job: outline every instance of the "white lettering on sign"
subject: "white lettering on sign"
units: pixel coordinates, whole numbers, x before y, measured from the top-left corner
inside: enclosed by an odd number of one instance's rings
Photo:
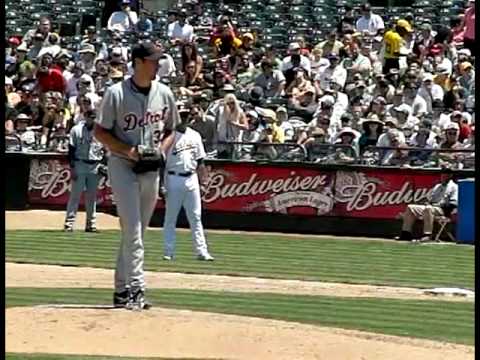
[[[259,195],[269,193],[284,193],[289,192],[314,190],[326,185],[328,175],[304,176],[296,175],[296,172],[290,172],[289,177],[281,179],[269,179],[259,180],[257,174],[253,173],[247,182],[225,184],[228,174],[223,173],[213,173],[210,177],[208,182],[204,188],[202,199],[206,203],[210,203],[222,199],[245,196]]]
[[[31,164],[29,184],[29,191],[37,190],[40,191],[40,198],[45,199],[50,197],[57,198],[71,191],[71,170],[59,160],[32,160]],[[109,180],[104,177],[100,177],[98,185],[98,190],[102,190],[110,188]]]

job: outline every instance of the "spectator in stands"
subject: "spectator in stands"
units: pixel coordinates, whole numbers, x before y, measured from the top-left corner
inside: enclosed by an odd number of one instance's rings
[[[85,34],[83,41],[82,39],[81,45],[88,44],[90,44],[94,46],[99,58],[107,59],[108,57],[108,48],[106,43],[97,36],[97,31],[95,27],[96,26],[88,26],[86,30],[85,29],[86,36]]]
[[[357,42],[353,42],[346,50],[349,57],[344,60],[342,65],[346,69],[347,73],[347,79],[352,79],[355,74],[359,74],[362,75],[362,78],[368,78],[372,69],[372,65],[370,59],[360,53],[360,47]]]
[[[199,132],[205,145],[207,152],[212,152],[214,148],[214,143],[216,140],[217,135],[216,130],[216,126],[215,121],[210,118],[206,117],[205,114],[200,105],[192,105],[190,113],[190,118],[189,127]]]
[[[293,141],[295,133],[295,130],[292,124],[289,122],[287,109],[283,106],[279,106],[276,110],[277,125],[280,127],[284,134],[284,136],[285,142],[289,142]]]
[[[263,92],[266,97],[277,97],[282,95],[285,88],[286,81],[283,73],[279,70],[274,70],[274,65],[271,60],[264,59],[261,64],[261,68],[262,72],[255,79],[255,86],[262,88]]]
[[[220,108],[218,116],[217,128],[218,142],[241,142],[243,131],[249,129],[246,116],[239,104],[236,96],[232,94],[225,95],[224,102],[225,106]],[[230,157],[230,155],[227,147],[219,148],[219,157],[225,156]]]
[[[383,20],[380,16],[372,12],[371,7],[369,3],[366,3],[361,6],[361,10],[362,16],[357,20],[356,25],[356,30],[361,33],[367,32],[370,36],[377,36],[378,32],[384,29],[385,27]]]
[[[213,21],[212,18],[205,14],[203,8],[202,3],[198,2],[194,3],[193,15],[189,18],[189,22],[192,26],[197,27],[205,27],[210,29],[213,25]]]
[[[312,79],[316,79],[315,78],[319,73],[324,71],[330,64],[330,63],[327,59],[322,56],[323,55],[323,51],[322,50],[318,48],[314,48],[312,51],[310,58],[311,62],[311,75]]]
[[[39,32],[35,33],[32,37],[32,45],[29,49],[26,56],[28,60],[32,61],[36,61],[40,53],[44,47],[45,46],[44,42],[45,38],[43,34]]]
[[[383,132],[384,123],[378,119],[378,116],[372,116],[362,120],[359,125],[362,127],[362,134],[358,141],[360,153],[363,153],[368,146],[376,146],[378,141],[379,137]]]
[[[195,61],[190,61],[186,67],[186,71],[183,77],[182,85],[180,88],[180,94],[186,96],[195,97],[200,95],[203,89],[207,88],[208,86],[204,78],[202,73],[197,75],[196,70],[196,65]]]
[[[445,139],[440,145],[440,149],[448,149],[452,150],[461,149],[463,145],[458,141],[459,135],[459,125],[454,122],[450,122],[445,129]],[[458,166],[458,159],[460,155],[459,153],[451,152],[438,153],[440,167],[441,166],[452,166],[454,167]]]
[[[136,25],[136,30],[139,32],[144,32],[151,33],[153,30],[153,24],[151,20],[147,17],[147,11],[143,9],[141,9],[139,13],[139,19]]]
[[[469,0],[468,7],[465,12],[463,20],[464,30],[465,28],[464,37],[464,47],[468,49],[473,53],[475,48],[475,0]]]
[[[287,96],[297,98],[301,97],[305,92],[313,87],[312,83],[307,77],[305,69],[299,67],[294,69],[295,77],[294,79],[286,89],[285,91]]]
[[[45,53],[40,59],[40,65],[36,74],[38,83],[38,89],[40,94],[45,93],[51,91],[55,91],[64,94],[66,90],[66,82],[63,76],[62,71],[57,68],[53,67],[53,56],[49,53]]]
[[[138,17],[135,11],[131,10],[130,6],[131,0],[121,0],[121,10],[113,12],[108,20],[108,24],[107,26],[108,30],[121,32],[133,31],[136,29],[136,25],[138,21]]]
[[[240,47],[242,43],[240,39],[236,36],[235,32],[231,27],[228,21],[224,21],[221,25],[221,32],[215,33],[212,37],[212,41],[214,45],[214,49],[217,57],[222,57],[227,56],[233,54],[236,49]]]
[[[34,36],[38,33],[42,35],[42,38],[45,43],[43,45],[48,46],[49,37],[47,36],[50,34],[51,28],[51,22],[49,18],[45,16],[41,16],[39,20],[39,24],[37,28],[28,30],[26,34],[23,36],[23,40],[22,40],[27,46],[31,46]]]
[[[450,26],[452,33],[452,41],[454,45],[458,48],[463,46],[464,42],[465,26],[464,28],[462,19],[458,16],[453,16],[450,20]]]
[[[84,66],[84,73],[89,74],[87,75],[92,75],[95,70],[95,65],[96,51],[94,46],[90,44],[84,44],[77,53],[80,55],[80,61]]]
[[[413,240],[412,230],[415,223],[418,219],[423,219],[423,236],[419,239],[414,241],[424,242],[432,240],[432,235],[435,216],[449,216],[457,208],[458,198],[458,185],[454,182],[453,173],[447,169],[442,173],[440,183],[434,186],[432,191],[425,205],[409,204],[403,214],[403,221],[401,235],[397,238],[400,240]]]
[[[306,89],[301,96],[289,99],[289,108],[291,109],[292,113],[303,118],[305,122],[309,122],[317,111],[319,105],[315,99],[315,88],[311,87]],[[331,109],[333,106],[333,102],[330,107]]]
[[[344,7],[345,12],[341,18],[336,28],[337,31],[339,35],[350,34],[354,33],[355,31],[355,18],[354,11],[352,5],[351,5],[347,3]]]
[[[284,75],[286,80],[286,86],[290,85],[290,82],[294,80],[295,76],[293,69],[300,67],[304,68],[306,71],[308,76],[310,76],[311,66],[310,59],[307,57],[300,54],[301,48],[299,44],[295,42],[289,44],[288,51],[289,49],[289,55],[284,58],[281,63],[280,68]]]
[[[375,83],[368,88],[368,92],[372,95],[373,98],[383,97],[387,102],[392,102],[395,92],[394,86],[389,83],[384,74],[377,74],[375,77]]]
[[[356,131],[349,127],[344,127],[336,135],[337,139],[335,143],[339,145],[350,146],[348,147],[339,147],[336,152],[336,160],[340,163],[347,164],[354,163],[358,154],[358,150],[357,135]]]
[[[36,143],[36,134],[30,125],[32,119],[28,115],[20,113],[16,118],[15,125],[15,134],[20,138],[21,142],[23,148],[32,148]]]
[[[426,105],[426,113],[432,113],[433,103],[434,100],[438,100],[443,101],[444,95],[444,91],[440,85],[434,83],[434,77],[432,73],[427,73],[423,75],[423,82],[421,86],[418,91],[418,95],[422,97],[425,101]]]
[[[184,43],[181,48],[182,70],[184,73],[186,70],[186,66],[190,61],[194,61],[195,65],[195,75],[198,76],[202,72],[203,68],[203,59],[198,53],[197,47],[195,43]]]
[[[458,84],[464,88],[465,90],[465,95],[466,97],[470,95],[474,91],[475,85],[475,72],[473,66],[470,62],[466,61],[461,63],[460,62],[459,68],[460,72],[460,76],[458,79]]]
[[[336,31],[333,30],[328,33],[327,38],[327,39],[321,42],[315,46],[315,49],[318,49],[322,51],[322,54],[326,55],[332,53],[339,54],[342,49],[343,49],[344,45],[341,41],[338,40],[338,35]]]
[[[342,88],[344,87],[346,82],[347,76],[347,72],[340,62],[339,54],[333,53],[327,54],[327,58],[330,64],[324,71],[319,73],[315,79],[316,88],[318,93],[322,94],[329,88],[332,81],[335,81]]]
[[[180,45],[187,42],[193,42],[194,38],[194,30],[192,26],[186,22],[187,15],[186,11],[180,11],[177,16],[177,20],[172,24],[168,25],[168,29],[167,34],[169,38],[172,45]]]
[[[420,34],[416,38],[414,43],[413,50],[414,54],[418,57],[421,62],[427,57],[430,51],[431,45],[433,47],[435,34],[432,29],[432,25],[428,22],[424,22],[421,26],[421,30]]]

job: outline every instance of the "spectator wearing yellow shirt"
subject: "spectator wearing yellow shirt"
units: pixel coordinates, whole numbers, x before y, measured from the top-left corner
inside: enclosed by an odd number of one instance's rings
[[[405,49],[405,40],[413,30],[409,22],[403,19],[397,21],[395,28],[388,31],[384,36],[384,65],[383,70],[384,74],[388,74],[391,68],[400,69],[399,59],[403,54],[402,48]]]

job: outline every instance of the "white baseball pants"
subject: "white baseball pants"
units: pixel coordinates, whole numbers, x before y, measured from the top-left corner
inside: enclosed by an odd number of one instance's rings
[[[185,210],[192,234],[193,246],[196,255],[203,255],[208,254],[208,250],[201,219],[201,202],[199,181],[196,173],[188,177],[168,174],[165,175],[166,198],[166,208],[164,222],[164,254],[173,257],[175,253],[176,237],[176,226],[178,215],[182,206]]]

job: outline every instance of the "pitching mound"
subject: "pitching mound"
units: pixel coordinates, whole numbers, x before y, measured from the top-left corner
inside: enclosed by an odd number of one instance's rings
[[[376,335],[355,331],[349,331],[278,321],[238,316],[156,308],[147,311],[135,312],[124,310],[33,307],[29,308],[12,308],[6,310],[6,352],[79,354],[142,357],[182,357],[206,359],[259,359],[263,360],[332,359],[404,360],[406,353],[410,359],[429,359],[467,360],[474,358],[474,351],[471,347],[396,337]]]

